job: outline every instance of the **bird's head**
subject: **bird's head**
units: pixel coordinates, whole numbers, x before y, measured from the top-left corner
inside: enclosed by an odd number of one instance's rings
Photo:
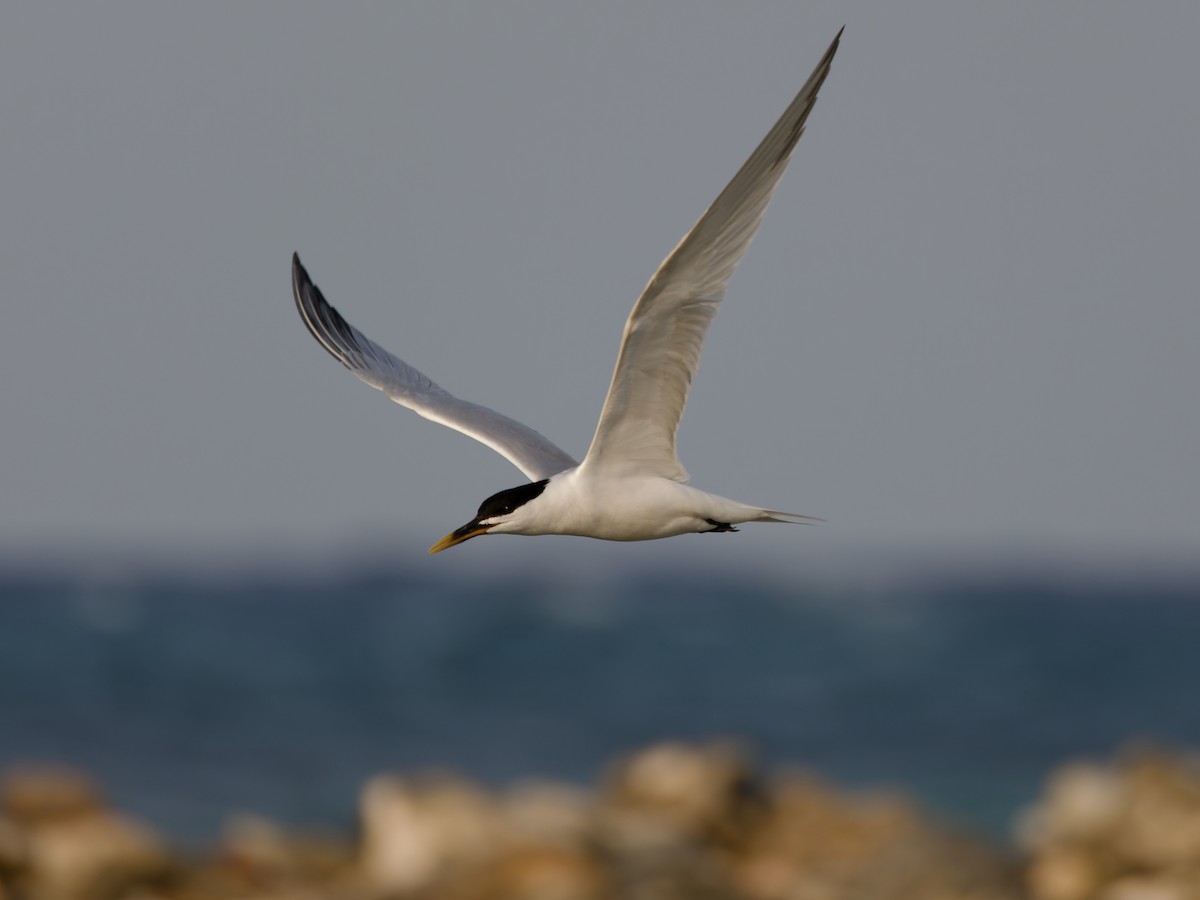
[[[471,521],[444,537],[429,549],[429,553],[433,554],[494,530],[498,533],[519,532],[522,509],[527,503],[540,495],[548,482],[548,478],[499,492],[486,499],[480,506],[476,515]]]

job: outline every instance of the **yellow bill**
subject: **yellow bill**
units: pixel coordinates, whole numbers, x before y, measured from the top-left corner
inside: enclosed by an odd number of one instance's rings
[[[466,541],[472,538],[486,533],[491,526],[487,525],[481,525],[476,519],[466,525],[447,535],[432,546],[427,553],[431,555]]]

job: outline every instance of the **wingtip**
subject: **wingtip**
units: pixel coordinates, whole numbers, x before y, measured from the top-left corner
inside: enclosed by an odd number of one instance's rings
[[[309,274],[300,259],[298,252],[294,252],[292,259],[292,281],[297,303],[301,302],[301,292],[316,292],[317,290]]]
[[[844,24],[838,31],[826,52],[826,58],[829,59],[836,53],[840,46],[840,42],[846,27]]]
[[[841,39],[845,30],[845,24],[838,31],[833,39],[826,52],[823,62],[827,60],[831,61],[832,57],[836,53],[839,48]]]

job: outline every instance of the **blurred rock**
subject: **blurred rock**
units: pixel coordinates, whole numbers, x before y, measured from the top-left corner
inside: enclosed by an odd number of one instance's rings
[[[527,781],[514,785],[500,795],[498,813],[504,824],[504,841],[520,845],[534,844],[552,847],[578,847],[590,840],[594,832],[592,798],[586,790],[561,784],[543,781]]]
[[[1113,829],[1127,810],[1130,800],[1128,786],[1115,770],[1091,763],[1073,763],[1060,768],[1048,782],[1043,800],[1038,806],[1024,814],[1018,823],[1017,837],[1024,844],[1030,846],[1048,843],[1085,842],[1102,836]]]
[[[270,820],[256,815],[240,814],[228,819],[223,830],[220,843],[220,856],[224,859],[254,869],[266,872],[285,871],[293,866],[295,854],[291,840],[283,828]]]
[[[1200,900],[1200,758],[1144,749],[1127,754],[1112,765],[1070,764],[1051,776],[1041,801],[1021,818],[1017,833],[1019,842],[1029,855],[1028,882],[1030,893],[1039,900]]]
[[[599,797],[599,825],[603,840],[617,852],[657,851],[704,842],[736,844],[763,809],[762,792],[745,751],[733,743],[694,745],[661,742],[617,764],[610,773]]]
[[[661,744],[632,757],[614,770],[599,801],[600,835],[618,883],[617,897],[631,896],[765,900],[819,900],[823,898],[959,898],[975,900],[1006,900],[1020,896],[1018,870],[998,852],[928,822],[908,804],[894,798],[851,798],[807,776],[796,775],[771,781],[753,769],[745,752],[730,743],[701,746]]]
[[[886,794],[849,798],[807,775],[794,775],[780,780],[770,791],[771,813],[759,827],[736,867],[739,895],[763,900],[870,897],[879,900],[907,898],[959,898],[975,900],[999,900],[1021,896],[1016,868],[994,849],[929,822],[904,800]]]
[[[419,780],[380,775],[368,782],[363,791],[360,804],[361,836],[360,866],[367,883],[379,891],[411,891],[431,885],[452,868],[477,863],[495,851],[500,842],[502,834],[497,807],[490,795],[468,782],[448,776],[431,776]]]
[[[0,815],[0,900],[6,896],[3,886],[19,877],[26,868],[28,861],[28,847],[24,833],[15,823]]]
[[[1194,882],[1191,886],[1167,877],[1155,876],[1130,876],[1122,878],[1103,889],[1099,896],[1099,900],[1188,900],[1196,895],[1196,887]]]
[[[0,871],[12,870],[20,868],[24,865],[27,853],[25,842],[22,831],[12,820],[0,815]]]
[[[470,868],[447,880],[443,888],[429,895],[440,900],[606,900],[614,896],[605,866],[594,856],[580,849],[570,849],[552,844],[548,846],[531,845],[515,848],[494,856],[486,863]]]
[[[1088,852],[1064,846],[1046,848],[1032,858],[1027,871],[1027,884],[1032,895],[1039,900],[1071,900],[1096,896],[1101,883],[1112,876],[1102,872]]]
[[[253,889],[264,894],[272,892],[298,896],[304,894],[303,887],[319,884],[328,886],[351,882],[355,871],[353,849],[347,841],[330,836],[296,834],[269,820],[258,816],[242,814],[234,817],[226,823],[216,855],[206,870],[206,893],[228,895]]]
[[[99,789],[86,777],[68,770],[49,768],[17,769],[7,773],[0,784],[0,801],[11,828],[5,843],[19,848],[20,860],[19,871],[8,880],[19,887],[15,895],[57,900],[88,900],[118,896],[128,888],[152,882],[170,870],[171,862],[162,843],[150,829],[104,808]]]
[[[69,769],[46,766],[33,767],[16,767],[6,772],[0,782],[0,806],[7,817],[21,827],[57,820],[73,818],[82,814],[101,811],[104,807],[104,801],[97,786],[84,775]]]
[[[374,778],[363,787],[357,836],[304,835],[255,815],[231,818],[216,848],[207,856],[170,855],[153,832],[107,809],[98,788],[77,773],[38,769],[12,773],[0,783],[0,900],[860,900],[1200,900],[1200,766],[1194,758],[1146,751],[1127,755],[1113,765],[1071,764],[1049,778],[1042,800],[1022,818],[1017,834],[1024,859],[939,824],[902,797],[880,794],[848,795],[803,772],[767,777],[734,745],[663,743],[619,761],[595,791],[532,780],[495,793],[450,775]]]
[[[117,895],[129,886],[156,881],[170,870],[171,862],[158,838],[147,828],[115,814],[106,812],[92,812],[70,819],[40,824],[28,830],[28,882],[36,896],[59,898],[98,898]]]

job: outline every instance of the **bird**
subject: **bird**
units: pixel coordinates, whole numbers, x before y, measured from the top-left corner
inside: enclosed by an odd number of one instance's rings
[[[514,464],[530,481],[488,496],[470,520],[435,543],[428,551],[432,555],[481,535],[576,535],[612,541],[645,541],[693,533],[728,533],[745,522],[794,523],[821,521],[813,517],[735,501],[693,487],[677,455],[676,434],[708,328],[726,292],[726,286],[759,227],[770,198],[800,138],[839,45],[844,25],[793,100],[722,192],[663,261],[636,302],[625,325],[615,369],[591,444],[580,462],[532,428],[488,408],[454,396],[426,376],[363,335],[329,304],[295,253],[292,262],[293,295],[299,314],[311,335],[355,376],[423,417],[456,430],[488,446]]]

